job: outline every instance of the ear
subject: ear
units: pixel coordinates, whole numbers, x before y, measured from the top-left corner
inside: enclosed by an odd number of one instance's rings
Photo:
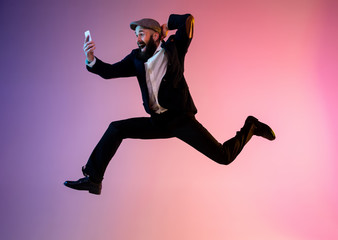
[[[159,41],[160,36],[158,32],[155,32],[153,35],[153,40],[156,41],[154,42]]]

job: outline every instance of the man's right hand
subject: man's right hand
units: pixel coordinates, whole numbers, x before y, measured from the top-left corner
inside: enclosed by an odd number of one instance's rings
[[[86,60],[89,62],[92,62],[94,59],[94,51],[96,48],[95,43],[93,41],[89,41],[89,36],[86,38],[85,39],[83,49],[86,56]]]
[[[163,24],[162,26],[161,24],[161,40],[164,40],[166,37],[168,32],[168,28],[167,24]]]

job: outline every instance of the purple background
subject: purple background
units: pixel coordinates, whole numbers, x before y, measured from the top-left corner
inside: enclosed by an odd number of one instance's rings
[[[0,230],[2,239],[129,239],[195,239],[285,239],[289,240],[338,239],[337,146],[338,135],[337,78],[338,6],[335,0],[297,0],[183,1],[177,0],[162,2],[149,0],[141,1],[74,1],[70,0],[46,1],[19,1],[0,2],[1,41],[2,53],[0,58],[1,78],[1,134],[0,155],[1,219]],[[150,141],[125,140],[108,168],[101,197],[63,187],[64,180],[81,178],[81,170],[93,148],[111,121],[136,116],[146,116],[141,103],[141,96],[135,78],[106,81],[85,71],[83,49],[84,31],[89,29],[97,46],[96,54],[106,62],[119,61],[136,46],[134,33],[129,29],[129,22],[145,17],[152,17],[164,24],[170,13],[184,13],[191,12],[196,18],[195,36],[186,59],[186,76],[193,96],[199,110],[197,117],[221,142],[230,138],[241,126],[247,115],[252,114],[272,125],[277,135],[276,141],[271,143],[255,137],[233,164],[225,167],[214,163],[177,139]]]

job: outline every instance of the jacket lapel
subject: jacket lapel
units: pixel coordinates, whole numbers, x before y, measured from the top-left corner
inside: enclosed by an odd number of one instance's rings
[[[141,90],[144,107],[146,111],[146,112],[150,113],[151,112],[149,106],[149,95],[147,86],[146,81],[146,74],[145,70],[144,61],[143,61],[135,56],[134,60],[135,68],[136,69],[138,82]]]

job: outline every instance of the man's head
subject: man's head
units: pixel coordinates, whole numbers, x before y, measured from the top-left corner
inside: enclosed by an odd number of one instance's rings
[[[147,19],[142,19],[138,21],[133,22],[130,24],[130,28],[135,31],[135,32],[137,39],[137,44],[140,49],[142,57],[146,58],[146,59],[152,56],[160,43],[161,27],[158,22],[152,19],[151,19],[145,18]]]

